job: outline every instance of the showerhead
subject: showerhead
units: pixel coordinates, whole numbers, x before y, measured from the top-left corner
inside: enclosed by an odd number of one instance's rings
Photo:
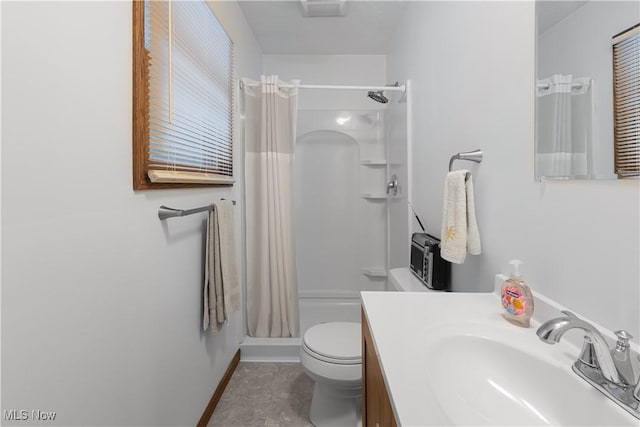
[[[382,103],[388,103],[388,98],[384,96],[383,91],[381,90],[379,91],[369,91],[368,93],[368,97],[377,102]]]
[[[367,96],[373,100],[380,103],[387,103],[389,102],[388,98],[384,95],[383,90],[378,90],[380,91],[369,91]],[[398,87],[400,83],[396,82],[392,84],[388,84],[385,86],[392,87]]]

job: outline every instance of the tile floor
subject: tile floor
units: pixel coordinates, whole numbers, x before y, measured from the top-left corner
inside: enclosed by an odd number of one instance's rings
[[[209,422],[208,427],[255,427],[259,426],[280,427],[288,426],[295,427],[313,427],[308,418],[313,388],[313,382],[304,372],[302,366],[298,363],[264,363],[240,362],[224,392]]]

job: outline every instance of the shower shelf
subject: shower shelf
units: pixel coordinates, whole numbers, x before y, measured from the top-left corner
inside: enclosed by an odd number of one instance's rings
[[[387,197],[388,196],[384,193],[362,193],[361,196],[362,198],[369,199],[377,200],[382,199],[386,199]]]
[[[387,164],[387,161],[385,160],[362,160],[361,163],[362,165],[367,166],[383,166]]]
[[[385,268],[379,267],[371,267],[369,268],[362,268],[362,274],[363,274],[370,277],[387,277],[387,271]]]

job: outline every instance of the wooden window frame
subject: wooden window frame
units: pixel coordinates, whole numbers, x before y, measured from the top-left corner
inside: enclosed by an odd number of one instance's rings
[[[145,48],[144,19],[144,0],[132,0],[133,36],[132,40],[133,66],[133,88],[132,123],[133,127],[132,138],[132,166],[133,190],[194,188],[215,187],[226,187],[233,186],[233,182],[223,183],[165,183],[152,182],[147,175],[149,163],[148,155],[149,149],[149,91],[149,76],[150,54]],[[232,140],[232,153],[236,151]],[[232,160],[236,156],[232,155]]]
[[[633,170],[626,173],[620,173],[619,164],[619,146],[622,142],[619,136],[622,132],[619,126],[618,118],[620,106],[617,97],[617,82],[619,77],[618,74],[613,50],[616,45],[625,41],[624,37],[630,38],[640,36],[637,32],[640,27],[640,23],[639,23],[617,34],[613,37],[612,48],[612,61],[613,83],[613,103],[614,115],[613,119],[614,129],[614,170],[619,179],[640,179],[640,163],[639,165],[638,170]],[[634,141],[635,150],[640,150],[640,141]],[[640,86],[640,77],[636,76],[635,82]],[[616,41],[616,39],[622,37],[623,39]],[[640,100],[640,95],[637,99]],[[640,161],[638,158],[638,164]]]

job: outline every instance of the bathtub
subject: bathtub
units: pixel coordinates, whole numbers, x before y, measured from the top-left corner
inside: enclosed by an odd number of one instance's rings
[[[354,296],[347,298],[326,298],[306,294],[299,298],[300,322],[301,337],[305,331],[314,325],[325,322],[338,321],[360,322],[360,298]],[[240,345],[241,353],[241,359],[244,361],[299,362],[299,354],[302,338],[260,338],[246,337]]]

